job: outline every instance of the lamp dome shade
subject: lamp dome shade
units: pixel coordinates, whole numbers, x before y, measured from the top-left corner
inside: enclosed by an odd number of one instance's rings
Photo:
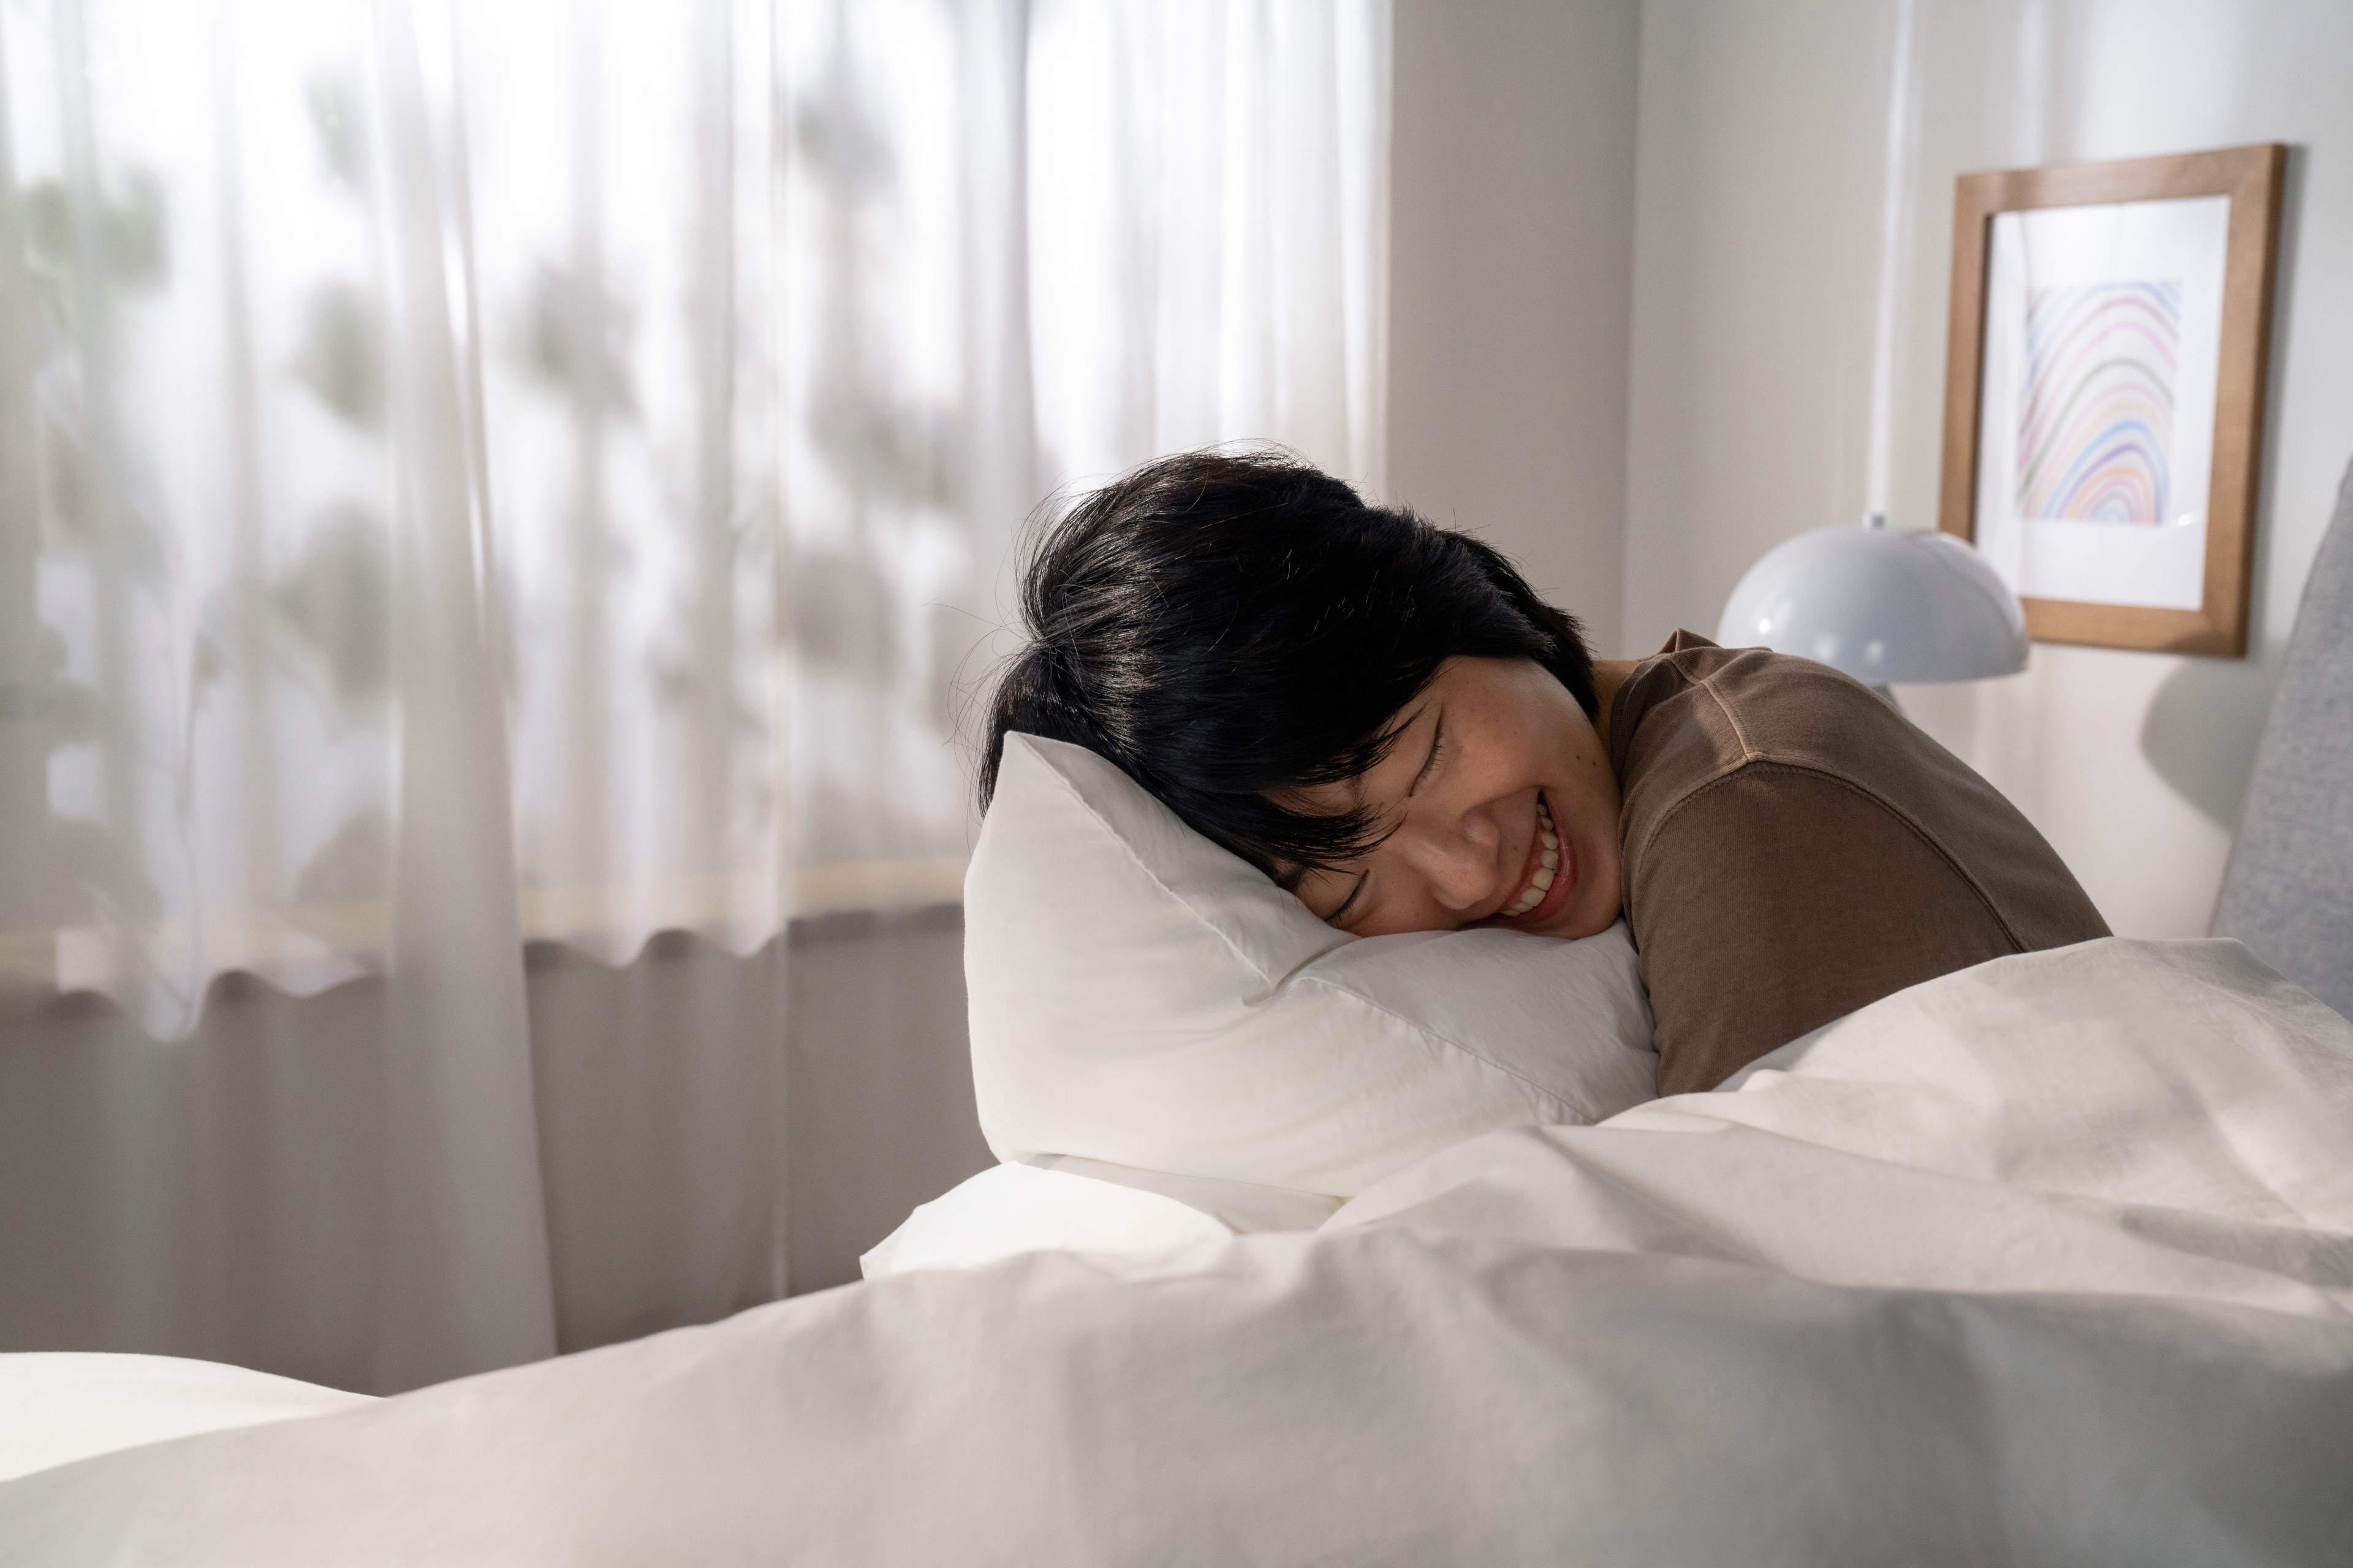
[[[1715,639],[1725,647],[1762,647],[1818,660],[1873,686],[1966,680],[2016,673],[2026,666],[2028,645],[2023,607],[2010,588],[1968,544],[1948,533],[1848,527],[1820,530],[1788,540],[1757,561],[1729,596]]]

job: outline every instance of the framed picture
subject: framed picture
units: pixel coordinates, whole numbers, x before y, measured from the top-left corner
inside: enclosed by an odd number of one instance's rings
[[[2268,144],[2173,156],[1968,174],[1957,180],[1939,527],[1970,541],[2025,602],[2030,636],[2040,640],[2236,657],[2244,652],[2284,145]]]

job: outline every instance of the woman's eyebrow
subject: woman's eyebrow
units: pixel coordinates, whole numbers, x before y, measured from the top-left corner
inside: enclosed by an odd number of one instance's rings
[[[1409,798],[1426,779],[1439,758],[1443,730],[1443,710],[1441,707],[1435,721],[1430,749],[1424,763],[1406,792]]]

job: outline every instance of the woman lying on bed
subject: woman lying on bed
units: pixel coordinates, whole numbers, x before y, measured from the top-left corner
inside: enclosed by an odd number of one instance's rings
[[[1487,545],[1402,511],[1367,506],[1343,482],[1280,456],[1191,454],[1152,462],[1084,499],[1042,537],[1023,582],[1027,645],[997,694],[982,783],[985,803],[1008,731],[1082,744],[1115,763],[1200,832],[1257,864],[1335,927],[1366,935],[1491,925],[1577,939],[1627,919],[1653,1007],[1661,1094],[1706,1089],[1781,1044],[1901,988],[1988,959],[2108,935],[2102,919],[2050,846],[1997,791],[1865,687],[1814,661],[1677,634],[1648,660],[1593,660],[1574,618],[1539,601],[1510,563]]]

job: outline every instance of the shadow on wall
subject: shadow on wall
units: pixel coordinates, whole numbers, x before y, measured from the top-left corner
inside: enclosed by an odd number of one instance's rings
[[[2148,706],[2140,734],[2140,751],[2155,773],[2196,810],[2227,830],[2236,829],[2279,671],[2264,660],[2189,658],[2158,689]]]
[[[978,1126],[970,1065],[960,908],[944,907],[894,914],[848,914],[797,921],[792,938],[788,1104],[790,1281],[796,1295],[858,1280],[860,1256],[896,1228],[913,1208],[996,1163]]]
[[[531,943],[526,972],[538,1131],[560,1348],[567,1352],[721,1317],[772,1298],[786,1278],[800,1292],[856,1280],[859,1258],[920,1205],[993,1163],[976,1123],[965,1032],[959,910],[942,909],[797,921],[790,937],[741,957],[698,937],[668,932],[619,969],[552,942]],[[115,1004],[85,991],[0,1014],[0,1351],[124,1351],[222,1360],[346,1389],[375,1389],[386,1211],[384,1079],[389,1009],[380,976],[294,997],[241,973],[216,981],[189,1037],[161,1046]]]

